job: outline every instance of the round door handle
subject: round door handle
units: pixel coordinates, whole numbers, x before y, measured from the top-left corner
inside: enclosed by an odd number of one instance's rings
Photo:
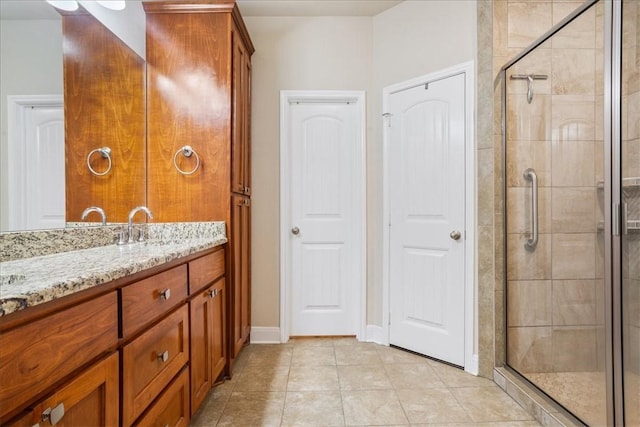
[[[299,235],[300,231],[301,230],[297,227],[293,227],[291,230],[292,234],[297,235]]]
[[[460,231],[455,230],[450,233],[450,238],[457,241],[458,240],[462,237],[460,236],[462,236]]]

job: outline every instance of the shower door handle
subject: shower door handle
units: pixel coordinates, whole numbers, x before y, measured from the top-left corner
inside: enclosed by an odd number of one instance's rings
[[[526,241],[525,246],[526,249],[532,251],[536,248],[538,241],[538,184],[536,172],[532,167],[525,170],[524,175],[525,180],[531,181],[532,185],[531,198],[531,238]]]

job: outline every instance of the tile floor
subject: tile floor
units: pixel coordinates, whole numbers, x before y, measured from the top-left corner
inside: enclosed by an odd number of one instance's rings
[[[191,422],[191,426],[394,426],[400,425],[462,427],[527,427],[540,425],[512,399],[490,380],[473,376],[460,370],[401,350],[370,343],[359,343],[353,338],[295,339],[284,345],[251,345],[245,348],[236,362],[233,378],[213,390]]]

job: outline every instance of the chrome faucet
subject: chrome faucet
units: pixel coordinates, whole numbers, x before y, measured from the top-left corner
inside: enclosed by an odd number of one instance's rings
[[[106,215],[105,211],[101,208],[99,207],[93,206],[85,209],[82,213],[81,220],[83,221],[87,218],[88,214],[92,212],[96,212],[100,214],[101,215],[102,225],[106,225],[107,221]]]
[[[149,219],[153,219],[153,215],[151,211],[145,206],[139,206],[134,208],[129,212],[128,219],[128,243],[133,243],[135,240],[133,236],[134,234],[133,218],[138,211],[142,211],[145,212]],[[144,236],[141,231],[138,241],[144,241]]]

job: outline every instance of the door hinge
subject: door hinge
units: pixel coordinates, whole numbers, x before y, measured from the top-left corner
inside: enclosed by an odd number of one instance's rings
[[[386,121],[387,127],[391,127],[391,117],[394,115],[391,113],[383,113],[382,115],[384,120]]]

